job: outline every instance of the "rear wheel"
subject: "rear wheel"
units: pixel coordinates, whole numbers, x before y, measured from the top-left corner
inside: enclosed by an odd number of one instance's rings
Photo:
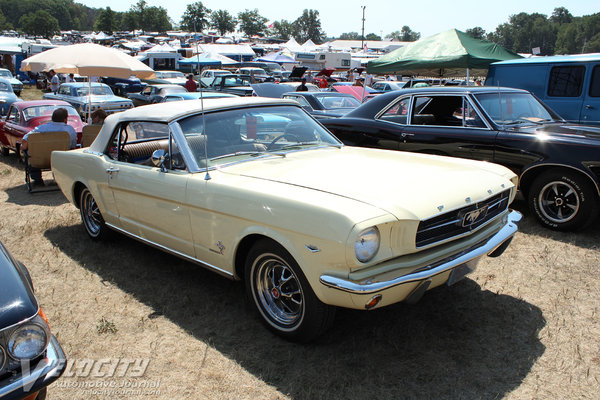
[[[566,231],[583,229],[594,221],[598,214],[598,195],[592,184],[580,176],[569,171],[553,170],[540,175],[533,183],[529,191],[529,206],[541,223],[551,229]]]
[[[96,202],[88,188],[84,188],[80,195],[80,212],[83,224],[89,236],[94,240],[98,240],[106,238],[109,232],[109,229],[106,225]]]
[[[249,254],[246,263],[245,273],[247,294],[267,327],[279,335],[289,340],[305,342],[315,338],[327,329],[333,321],[335,308],[322,303],[316,296],[298,265],[288,252],[276,243],[268,240],[262,240],[255,245]]]

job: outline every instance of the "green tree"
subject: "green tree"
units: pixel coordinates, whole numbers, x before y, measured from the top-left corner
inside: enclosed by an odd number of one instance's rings
[[[13,25],[9,22],[7,20],[4,14],[0,11],[0,30],[9,30],[13,29]]]
[[[470,29],[467,29],[465,33],[476,39],[485,39],[486,37],[486,33],[484,29],[478,26]]]
[[[359,33],[355,32],[350,32],[346,33],[342,33],[339,37],[340,40],[361,40],[361,36]]]
[[[571,23],[567,23],[560,25],[557,36],[555,48],[555,54],[573,54],[593,52],[600,52],[600,13],[581,17],[574,17]]]
[[[57,19],[44,10],[39,10],[34,13],[29,13],[20,17],[19,24],[25,33],[36,36],[41,36],[46,38],[50,38],[61,31]]]
[[[153,31],[164,32],[168,31],[172,29],[172,24],[168,16],[167,10],[162,7],[148,7],[145,12],[145,16],[147,23],[145,30]]]
[[[305,42],[309,39],[318,44],[321,43],[325,35],[321,28],[321,24],[318,11],[310,9],[305,9],[300,17],[294,21],[295,31],[295,39],[301,42]]]
[[[246,9],[246,10],[238,14],[238,19],[240,26],[240,30],[244,32],[246,36],[255,36],[253,35],[263,36],[266,29],[266,25],[267,19],[259,14],[258,9],[250,10]]]
[[[381,36],[377,35],[374,33],[368,33],[365,38],[366,40],[375,41],[382,41]]]
[[[203,3],[199,1],[191,4],[188,4],[184,13],[182,17],[180,25],[181,29],[189,31],[198,31],[200,32],[204,30],[204,28],[209,26],[209,18],[211,11],[202,4]]]
[[[116,14],[109,6],[105,10],[101,11],[97,18],[95,22],[95,30],[105,32],[111,34],[114,30],[118,29],[118,24],[116,19]]]
[[[550,18],[550,21],[557,24],[561,25],[567,23],[571,23],[573,19],[573,17],[571,13],[564,7],[559,7],[554,9],[553,13]]]
[[[218,31],[220,35],[224,35],[228,32],[232,32],[236,29],[237,21],[227,10],[217,10],[212,12],[210,17],[211,21],[210,26]]]
[[[272,37],[284,40],[289,40],[293,35],[294,37],[295,29],[293,23],[286,20],[282,20],[273,22],[273,27],[268,29],[268,35]]]
[[[395,31],[387,35],[386,34],[386,38],[400,41],[410,42],[419,40],[421,36],[420,32],[415,32],[411,30],[409,26],[403,26],[400,31]]]

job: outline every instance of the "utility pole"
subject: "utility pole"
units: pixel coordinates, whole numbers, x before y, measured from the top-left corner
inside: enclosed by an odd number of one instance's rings
[[[362,8],[362,26],[361,45],[361,52],[364,48],[364,42],[365,38],[364,33],[365,12],[365,10],[366,6],[361,6]]]

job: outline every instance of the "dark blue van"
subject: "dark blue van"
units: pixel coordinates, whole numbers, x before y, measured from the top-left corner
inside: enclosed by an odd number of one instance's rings
[[[511,60],[493,63],[490,66],[485,84],[487,86],[503,86],[524,89],[533,93],[556,112],[568,121],[574,123],[594,125],[600,125],[600,54],[592,54],[540,57]]]

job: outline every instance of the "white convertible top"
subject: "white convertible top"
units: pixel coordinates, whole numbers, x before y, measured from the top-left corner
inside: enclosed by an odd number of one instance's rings
[[[104,124],[97,138],[90,147],[90,151],[102,152],[106,149],[106,144],[110,138],[115,127],[121,122],[136,121],[144,121],[168,123],[186,116],[201,113],[203,108],[205,112],[208,112],[232,108],[261,106],[266,105],[293,105],[298,106],[297,101],[272,98],[254,97],[230,97],[226,98],[215,98],[200,100],[176,101],[142,106],[131,109],[110,115],[105,119]]]

